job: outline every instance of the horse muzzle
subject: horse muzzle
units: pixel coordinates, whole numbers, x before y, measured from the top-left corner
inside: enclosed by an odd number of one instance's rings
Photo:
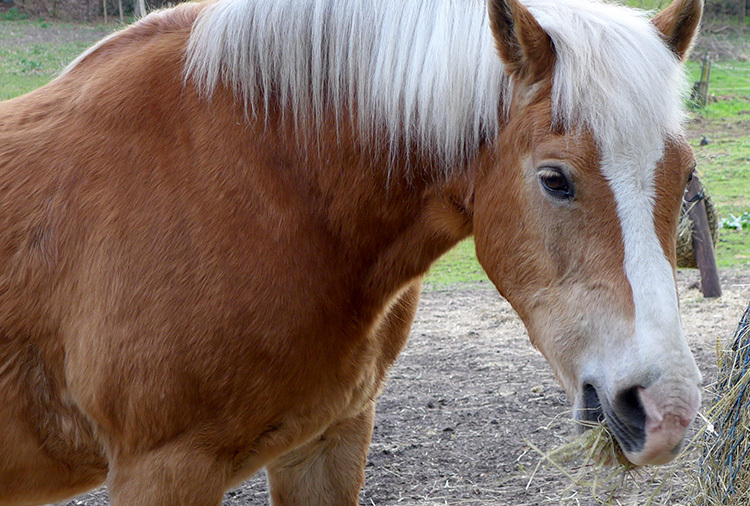
[[[593,422],[606,420],[608,426],[630,462],[636,465],[661,465],[672,461],[682,449],[685,433],[695,417],[700,403],[700,391],[697,385],[676,385],[662,380],[647,386],[638,385],[618,390],[614,395],[609,396],[589,382],[582,386],[580,406],[576,411],[576,419]]]

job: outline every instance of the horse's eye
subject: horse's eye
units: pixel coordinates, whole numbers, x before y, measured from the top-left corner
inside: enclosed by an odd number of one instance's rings
[[[556,199],[563,200],[571,200],[574,196],[574,189],[573,184],[563,172],[559,168],[551,167],[545,167],[538,171],[538,178],[543,189],[551,196]]]
[[[695,169],[694,169],[692,170],[691,170],[688,177],[686,186],[688,186],[692,183]]]

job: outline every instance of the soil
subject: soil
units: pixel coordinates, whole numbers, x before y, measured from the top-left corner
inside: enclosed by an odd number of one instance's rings
[[[487,283],[449,290],[424,292],[409,343],[395,365],[379,402],[361,499],[362,505],[429,505],[446,504],[479,505],[598,504],[589,490],[571,487],[571,482],[556,470],[542,467],[530,482],[531,475],[540,458],[530,445],[549,451],[565,442],[575,433],[570,404],[542,356],[530,344],[522,324],[507,302]],[[696,270],[682,270],[677,274],[685,333],[705,378],[704,408],[711,403],[710,387],[716,375],[716,340],[729,340],[750,297],[750,272],[722,270],[723,297],[716,299],[704,299],[698,288],[699,276]],[[224,506],[268,504],[266,478],[261,474],[226,494]],[[642,504],[657,484],[650,483],[650,469],[627,477],[627,483],[617,494],[615,504]],[[655,504],[681,504],[691,479],[683,472],[693,470],[695,460],[688,457],[656,498]],[[102,489],[62,505],[107,505],[106,491]]]

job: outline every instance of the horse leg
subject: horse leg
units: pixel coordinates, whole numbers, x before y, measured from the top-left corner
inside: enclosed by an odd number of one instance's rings
[[[80,412],[62,400],[38,356],[30,352],[33,347],[20,347],[13,353],[10,343],[5,350],[0,350],[0,505],[31,504],[54,502],[79,494],[104,482],[107,472],[107,464],[96,441],[91,434],[91,427]]]
[[[359,493],[364,483],[364,470],[373,427],[375,401],[367,401],[364,408],[357,416],[337,421],[327,428],[321,437],[280,457],[267,466],[272,500],[275,506],[288,505],[358,505]],[[415,280],[395,301],[373,334],[372,339],[377,342],[380,355],[373,373],[378,389],[385,374],[406,342],[417,307],[422,280]]]
[[[10,415],[13,409],[0,410],[0,505],[27,504],[35,504],[53,502],[77,495],[102,483],[106,476],[106,468],[89,465],[75,466],[76,458],[59,460],[50,456],[40,439]]]
[[[112,464],[108,480],[109,495],[113,506],[199,506],[220,505],[229,477],[229,464],[180,444],[171,443],[139,456],[117,457]]]
[[[327,505],[334,506],[357,505],[359,501],[359,493],[364,483],[364,471],[374,420],[374,402],[370,402],[366,408],[357,416],[334,423],[317,439],[280,457],[267,466],[271,495],[274,506],[297,505]]]

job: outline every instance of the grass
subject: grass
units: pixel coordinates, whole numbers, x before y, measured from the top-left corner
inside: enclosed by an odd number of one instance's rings
[[[40,20],[28,20],[17,16],[13,17],[6,14],[0,21],[0,100],[8,99],[33,90],[45,84],[55,77],[62,69],[96,40],[110,31],[114,26],[90,25],[79,25]],[[50,39],[54,40],[61,31],[75,33],[76,40],[64,42],[26,42],[32,32],[37,32],[50,30]],[[39,36],[32,39],[37,41]]]
[[[720,218],[728,218],[730,213],[738,216],[750,210],[750,135],[735,138],[724,136],[715,139],[706,146],[699,146],[697,141],[693,142],[704,185],[714,201]],[[719,232],[719,241],[716,248],[717,262],[719,266],[725,267],[750,265],[750,227],[744,227],[740,230],[721,228]]]
[[[86,48],[88,44],[76,42],[61,44],[35,44],[28,46],[0,45],[0,99],[7,99],[37,88],[47,83],[68,63]]]
[[[728,218],[730,213],[737,216],[750,211],[750,62],[726,61],[712,64],[710,92],[713,97],[705,108],[694,112],[695,119],[688,127],[702,181],[713,200],[720,218]],[[741,230],[722,228],[716,250],[717,262],[720,267],[750,267],[750,228],[745,227]],[[688,70],[694,80],[700,76],[700,63],[689,61]],[[700,140],[705,136],[709,143],[701,147]]]
[[[461,284],[491,283],[476,258],[474,240],[470,238],[459,244],[443,256],[434,264],[425,280],[425,290],[437,290]]]
[[[648,10],[654,10],[659,11],[666,7],[670,4],[670,0],[625,0],[621,2],[631,7],[633,7]]]

